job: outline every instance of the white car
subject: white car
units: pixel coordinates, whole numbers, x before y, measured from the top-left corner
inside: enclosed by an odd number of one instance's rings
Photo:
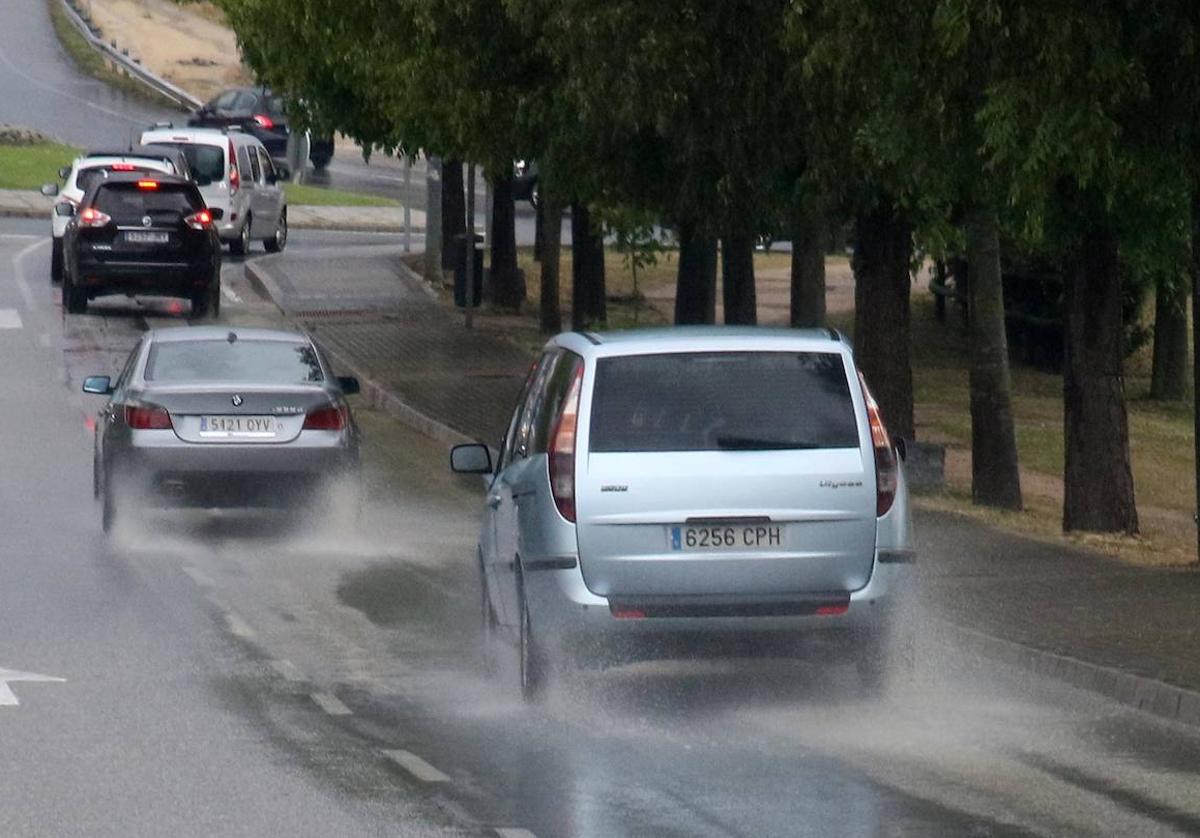
[[[141,143],[173,146],[184,153],[195,180],[208,207],[223,210],[223,216],[218,228],[218,234],[236,256],[247,253],[253,240],[262,241],[269,252],[278,252],[284,248],[288,234],[286,197],[281,184],[290,176],[287,168],[273,163],[266,149],[259,140],[242,131],[204,128],[155,127],[141,134]]]
[[[59,176],[65,182],[61,188],[56,184],[45,184],[41,190],[42,194],[58,198],[51,212],[52,231],[51,272],[52,283],[61,283],[63,260],[63,237],[67,224],[93,178],[106,176],[112,172],[161,173],[190,177],[186,158],[175,149],[147,147],[143,146],[126,150],[94,150],[74,159],[70,166],[59,169]]]

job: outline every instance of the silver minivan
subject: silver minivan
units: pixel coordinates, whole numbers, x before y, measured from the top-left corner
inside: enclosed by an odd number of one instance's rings
[[[506,636],[518,646],[522,692],[530,698],[540,691],[555,666],[593,657],[661,650],[674,640],[708,651],[725,639],[757,652],[790,654],[811,640],[841,641],[871,692],[884,685],[895,598],[913,557],[903,441],[892,442],[846,342],[834,331],[692,327],[598,334],[565,332],[550,341],[533,367],[497,455],[483,444],[456,445],[450,457],[454,471],[487,475],[486,515],[477,549],[487,641]]]
[[[218,226],[219,235],[234,255],[246,255],[253,241],[262,241],[268,252],[279,252],[285,247],[288,233],[286,196],[282,187],[289,175],[286,166],[275,165],[260,140],[241,131],[209,128],[189,128],[158,127],[142,132],[141,143],[176,147],[184,152],[195,180],[208,207],[222,210],[223,216]]]

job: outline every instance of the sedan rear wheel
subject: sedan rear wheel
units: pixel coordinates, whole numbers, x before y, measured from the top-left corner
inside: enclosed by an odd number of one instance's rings
[[[282,251],[286,245],[288,233],[287,211],[285,207],[280,213],[275,230],[272,238],[266,240],[264,244],[267,251],[273,253],[277,253]]]

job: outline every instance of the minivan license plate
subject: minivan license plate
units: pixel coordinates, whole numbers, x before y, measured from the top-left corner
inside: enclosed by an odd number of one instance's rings
[[[782,547],[782,526],[778,524],[738,524],[690,525],[669,527],[670,548],[675,551],[732,550],[758,550]]]
[[[125,233],[125,240],[131,243],[150,244],[162,244],[169,242],[169,236],[167,232],[145,231],[130,231]]]
[[[270,416],[201,416],[199,432],[201,437],[216,438],[234,438],[267,439],[275,438],[280,428],[277,418]]]

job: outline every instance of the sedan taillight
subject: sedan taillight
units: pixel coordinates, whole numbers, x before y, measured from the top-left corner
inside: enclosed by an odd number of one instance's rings
[[[204,209],[184,218],[184,223],[192,229],[199,230],[205,230],[211,226],[213,220],[210,210]]]
[[[100,228],[108,225],[112,220],[109,215],[98,210],[93,207],[86,207],[79,213],[79,226],[89,228]]]
[[[125,420],[128,427],[138,430],[169,430],[173,427],[170,415],[166,409],[155,404],[125,405]]]
[[[889,511],[894,501],[898,484],[898,461],[887,430],[876,402],[860,371],[859,378],[867,410],[876,467],[877,497],[877,516],[881,517]]]
[[[303,430],[341,431],[348,423],[347,411],[344,406],[327,406],[311,411],[306,415]]]

